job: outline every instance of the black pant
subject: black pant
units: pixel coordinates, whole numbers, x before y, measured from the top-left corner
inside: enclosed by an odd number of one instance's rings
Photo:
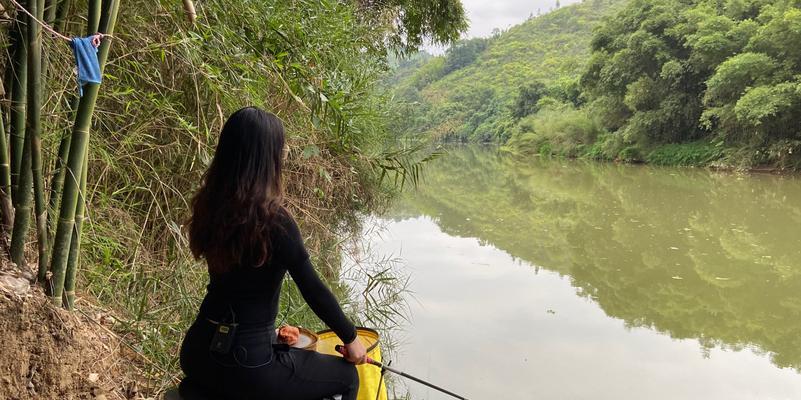
[[[209,348],[216,326],[204,320],[198,320],[190,329],[182,345],[180,357],[181,367],[193,385],[199,386],[214,399],[305,400],[318,400],[340,394],[343,400],[356,400],[359,382],[356,368],[343,358],[272,344],[272,327],[238,331],[231,352],[224,355],[210,352]]]

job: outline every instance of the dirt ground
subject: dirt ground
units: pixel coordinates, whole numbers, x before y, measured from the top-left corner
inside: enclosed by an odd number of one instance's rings
[[[21,273],[14,267],[4,263],[0,268],[0,400],[45,399],[139,399],[144,398],[137,390],[137,375],[133,353],[122,345],[118,337],[109,329],[111,317],[106,314],[95,312],[70,312],[52,306],[49,300],[38,286],[28,284],[29,273]]]

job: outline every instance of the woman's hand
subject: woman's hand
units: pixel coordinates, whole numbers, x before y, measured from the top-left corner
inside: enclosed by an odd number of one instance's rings
[[[345,350],[344,355],[345,359],[352,363],[358,365],[366,363],[366,350],[364,346],[361,342],[357,337],[354,341],[348,344],[345,344]]]

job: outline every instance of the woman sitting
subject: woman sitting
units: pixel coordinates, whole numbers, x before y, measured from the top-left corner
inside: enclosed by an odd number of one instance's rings
[[[187,377],[180,387],[182,395],[191,387],[199,389],[211,398],[298,400],[317,400],[339,394],[343,400],[357,399],[358,377],[354,364],[365,362],[365,348],[356,338],[355,326],[345,316],[335,298],[316,273],[310,261],[297,225],[282,203],[282,165],[285,151],[283,126],[277,116],[249,106],[234,113],[224,125],[214,158],[194,199],[189,227],[190,247],[195,257],[205,259],[210,277],[210,283],[196,319],[186,335],[180,352],[180,364]],[[282,281],[288,271],[311,309],[346,343],[346,359],[275,344],[275,323]]]

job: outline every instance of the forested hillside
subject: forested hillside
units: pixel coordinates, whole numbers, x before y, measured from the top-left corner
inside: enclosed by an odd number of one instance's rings
[[[397,130],[412,133],[425,133],[438,139],[472,141],[495,141],[509,137],[514,122],[513,111],[522,87],[526,93],[547,90],[558,98],[578,102],[578,79],[588,61],[592,29],[622,0],[587,0],[580,4],[562,8],[527,21],[504,32],[497,32],[492,38],[477,38],[459,42],[440,57],[420,56],[400,64],[390,82],[394,86],[397,99],[407,105],[407,118],[402,120]],[[517,113],[526,112],[530,105],[520,104]]]
[[[711,165],[740,168],[764,167],[798,169],[801,164],[801,61],[798,44],[801,40],[801,4],[796,0],[633,0],[629,1],[587,1],[530,20],[492,38],[464,41],[451,48],[444,56],[402,65],[396,70],[404,78],[395,84],[398,99],[407,103],[407,120],[396,130],[427,135],[439,140],[488,141],[504,143],[513,152],[676,165]]]

